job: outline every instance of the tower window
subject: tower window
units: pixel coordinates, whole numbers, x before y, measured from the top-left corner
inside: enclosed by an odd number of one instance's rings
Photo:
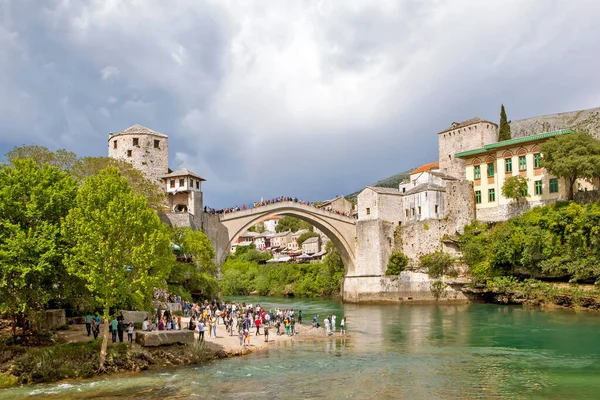
[[[370,208],[366,208],[366,215],[370,215]]]
[[[159,140],[154,140],[154,148],[159,148],[160,142]]]
[[[179,187],[183,187],[185,184],[185,180],[183,179],[179,179]]]
[[[438,207],[440,206],[436,205],[435,206],[435,213],[438,214]]]
[[[200,184],[199,186],[199,181],[196,181],[196,189],[200,189],[199,188]]]
[[[127,150],[127,157],[131,157],[132,155],[132,150]]]
[[[175,180],[170,180],[170,188],[175,188]]]
[[[194,180],[190,179],[190,187],[193,188],[194,186],[193,181]]]
[[[421,206],[418,206],[418,214],[421,215],[422,214],[421,211]]]
[[[137,138],[133,138],[133,146],[138,146],[139,144],[139,139]]]
[[[113,148],[116,149],[117,149],[117,140],[114,140],[113,143]]]

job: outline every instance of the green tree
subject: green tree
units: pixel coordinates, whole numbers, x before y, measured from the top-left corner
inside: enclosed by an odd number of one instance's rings
[[[318,237],[319,235],[315,232],[309,231],[301,234],[296,240],[297,243],[300,248],[301,248],[303,243],[308,239],[314,237]]]
[[[104,333],[100,356],[100,370],[104,368],[108,338],[108,326],[111,307],[134,305],[141,308],[151,308],[153,288],[163,286],[175,259],[171,247],[169,233],[165,225],[163,225],[155,211],[149,208],[146,198],[134,194],[126,179],[122,176],[117,168],[109,167],[97,174],[86,178],[77,195],[75,205],[65,219],[63,232],[70,242],[71,250],[65,261],[70,273],[84,280],[87,287],[104,310]]]
[[[573,200],[573,187],[577,178],[594,178],[600,176],[600,142],[587,133],[580,132],[576,132],[571,134],[566,134],[554,137],[542,144],[541,149],[543,156],[541,160],[541,166],[546,168],[552,175],[566,179],[568,200]]]
[[[420,258],[420,267],[427,269],[428,274],[430,277],[437,278],[449,274],[453,272],[453,267],[455,263],[455,258],[449,254],[441,251],[437,251],[429,254],[422,255]]]
[[[529,196],[528,191],[528,178],[520,175],[517,175],[506,178],[502,186],[501,190],[503,197],[510,198],[517,203]]]
[[[294,217],[290,216],[285,216],[280,219],[278,224],[276,228],[276,232],[284,232],[288,231],[295,232],[302,229],[307,229],[312,231],[312,225],[306,222]]]
[[[507,121],[507,118],[505,110],[504,105],[501,105],[500,122],[499,129],[499,133],[498,140],[499,142],[512,139],[511,138],[511,131],[509,121]]]
[[[393,251],[390,255],[385,275],[398,275],[405,270],[409,262],[409,258],[403,253],[398,251]]]
[[[147,199],[149,206],[154,209],[161,211],[165,209],[166,203],[165,192],[159,187],[157,183],[150,180],[139,170],[126,161],[105,157],[85,157],[78,160],[72,168],[72,173],[78,180],[82,181],[87,177],[95,175],[110,166],[118,169],[122,176],[126,178],[134,193],[143,196]]]
[[[66,250],[60,229],[61,219],[66,216],[74,201],[77,191],[77,182],[65,172],[46,163],[39,167],[34,160],[12,157],[10,165],[0,165],[0,313],[6,313],[13,316],[13,334],[16,326],[16,314],[26,315],[29,311],[43,310],[46,303],[57,296],[61,290],[65,288],[66,270],[63,265],[63,258]]]
[[[22,146],[14,148],[5,155],[9,164],[14,165],[14,161],[18,159],[23,159],[30,158],[40,167],[46,164],[53,166],[65,171],[71,171],[77,162],[77,155],[64,149],[60,149],[54,152],[43,146],[33,145],[28,146]]]
[[[213,277],[217,275],[218,269],[214,261],[215,257],[215,252],[211,242],[206,235],[201,231],[196,231],[188,227],[176,227],[171,229],[171,238],[172,242],[180,247],[180,253],[191,256],[194,264],[199,271]]]

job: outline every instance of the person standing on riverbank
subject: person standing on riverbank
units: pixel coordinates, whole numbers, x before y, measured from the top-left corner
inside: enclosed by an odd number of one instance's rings
[[[330,323],[328,318],[326,317],[323,322],[324,322],[324,324],[326,332],[326,336],[329,336],[331,334],[330,329]]]
[[[331,328],[333,333],[337,332],[336,331],[336,315],[334,314],[332,314],[331,319]]]
[[[340,324],[340,329],[341,335],[345,335],[346,331],[346,317],[343,317]]]
[[[302,310],[299,310],[298,313],[298,322],[301,326],[302,324]]]
[[[214,338],[217,338],[217,321],[218,321],[216,316],[213,316],[211,322],[212,322]]]
[[[255,322],[256,330],[255,336],[258,335],[260,335],[261,317],[257,314]]]
[[[268,341],[269,331],[269,327],[266,323],[264,326],[264,332],[265,340],[263,341],[268,342],[269,340]]]
[[[244,346],[243,345],[244,334],[242,329],[239,329],[238,334],[239,336],[240,346]]]
[[[116,344],[117,336],[118,322],[115,316],[113,318],[110,323],[111,330],[112,334],[112,343],[115,344]]]
[[[133,339],[133,335],[134,327],[133,323],[130,323],[128,327],[127,335],[128,337],[128,343],[131,344],[132,344]]]
[[[204,322],[203,320],[199,320],[198,327],[199,336],[198,338],[200,342],[203,342],[204,340]]]
[[[92,326],[92,320],[93,318],[91,314],[89,313],[88,312],[85,318],[85,322],[87,334],[88,338],[91,334]]]

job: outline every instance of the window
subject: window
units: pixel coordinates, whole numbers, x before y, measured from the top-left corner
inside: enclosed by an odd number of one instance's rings
[[[407,209],[405,209],[405,216],[408,217],[409,215],[409,210]]]
[[[494,175],[495,170],[494,169],[494,163],[488,163],[487,166],[487,176],[489,177],[493,177]]]
[[[127,150],[127,157],[131,157],[132,155],[132,150]]]
[[[170,188],[175,188],[175,180],[170,180]]]
[[[159,148],[160,142],[159,140],[154,140],[154,148]]]
[[[519,156],[519,170],[522,171],[526,171],[527,167],[526,162],[526,156]]]
[[[475,167],[474,165],[474,173],[475,179],[480,179],[481,177],[481,167],[480,165],[476,165]]]
[[[506,158],[505,161],[505,173],[512,173],[512,158]]]
[[[411,210],[411,215],[414,216],[415,214],[415,210],[413,207]]]
[[[406,188],[404,186],[402,190],[403,192],[404,194],[406,192]]]
[[[534,168],[540,168],[540,161],[541,157],[540,153],[536,153],[533,155],[534,159]]]
[[[139,139],[137,138],[133,138],[133,146],[138,146],[139,144]]]
[[[179,180],[179,187],[183,187],[185,184],[185,179],[181,178]]]
[[[488,201],[491,202],[495,202],[495,189],[489,189],[488,192]]]
[[[117,149],[117,140],[114,140],[113,143],[113,148],[116,149]]]
[[[366,208],[366,215],[370,215],[370,208]]]
[[[194,186],[193,181],[194,180],[190,179],[190,187],[193,188]]]
[[[479,190],[477,191],[475,191],[475,200],[476,204],[481,204],[481,191]]]
[[[421,215],[422,214],[421,210],[421,206],[418,206],[418,214]]]
[[[196,181],[196,189],[200,189],[199,188],[200,184],[199,186],[199,181]]]
[[[538,180],[534,182],[535,191],[535,195],[542,195],[543,192],[542,187],[542,181],[540,180]]]
[[[550,193],[557,193],[559,192],[558,179],[556,178],[551,178],[549,182],[550,184]]]
[[[437,215],[438,211],[438,205],[435,205],[435,212]]]

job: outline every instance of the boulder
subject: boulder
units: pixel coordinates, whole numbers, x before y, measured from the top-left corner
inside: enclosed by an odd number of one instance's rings
[[[49,309],[51,310],[46,310],[45,315],[46,319],[45,324],[45,329],[52,329],[57,328],[63,326],[67,323],[64,309]]]
[[[145,311],[127,311],[121,310],[121,313],[124,319],[124,322],[129,323],[139,323],[143,322],[145,318],[149,317],[149,313]]]
[[[186,330],[172,330],[170,331],[153,331],[149,332],[145,331],[136,331],[136,343],[145,347],[152,347],[176,344],[189,344],[194,343],[195,338],[194,335],[194,331]]]

